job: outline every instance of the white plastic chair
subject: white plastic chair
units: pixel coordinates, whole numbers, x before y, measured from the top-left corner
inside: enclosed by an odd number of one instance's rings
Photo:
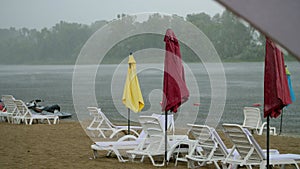
[[[98,137],[101,137],[106,138],[105,131],[110,131],[111,133],[109,136],[109,138],[113,138],[113,137],[117,136],[118,133],[127,131],[128,130],[128,126],[122,126],[114,125],[105,115],[101,110],[101,108],[93,107],[87,107],[88,110],[93,117],[93,119],[89,126],[87,128],[88,131],[92,131],[92,132],[96,131],[99,132]],[[132,132],[137,136],[139,135],[138,130],[140,130],[143,128],[140,126],[130,126],[130,132]]]
[[[248,166],[246,167],[252,169],[252,166],[258,166],[262,169],[266,168],[266,155],[247,128],[243,128],[241,125],[233,124],[224,124],[222,125],[225,131],[225,134],[229,137],[231,142],[233,145],[233,147],[231,151],[225,160],[224,163],[235,164],[242,166]],[[297,169],[299,169],[299,167],[297,163],[300,163],[300,155],[296,154],[279,154],[279,152],[277,153],[270,153],[270,165],[282,165],[282,167],[286,164],[288,164],[295,165]],[[239,154],[239,158],[235,159],[230,156],[236,150]]]
[[[267,128],[266,126],[267,124],[266,122],[262,123],[261,112],[260,114],[260,109],[255,107],[244,107],[243,111],[244,113],[244,119],[242,127],[247,128],[251,131],[255,130],[254,131],[259,135],[262,135],[264,130],[268,129]],[[270,133],[274,135],[277,135],[275,127],[270,127]]]
[[[28,125],[26,124],[32,125],[33,120],[39,120],[44,121],[42,120],[47,120],[48,124],[51,124],[50,120],[53,120],[53,124],[55,124],[59,121],[59,117],[56,115],[48,115],[32,114],[31,112],[26,105],[22,100],[15,100],[14,102],[16,105],[17,109],[17,113],[14,117],[13,115],[13,120],[14,118],[19,125],[22,121],[24,121],[26,125]],[[29,123],[28,121],[29,119]]]

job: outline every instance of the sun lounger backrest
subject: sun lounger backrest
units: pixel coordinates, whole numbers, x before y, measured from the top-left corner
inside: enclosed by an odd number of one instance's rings
[[[192,127],[189,132],[197,141],[198,142],[198,146],[201,147],[202,151],[202,153],[201,153],[203,157],[201,158],[211,159],[215,156],[218,156],[223,153],[221,153],[218,147],[215,136],[212,133],[212,131],[210,127],[205,125],[190,125],[189,123],[189,126],[193,126]],[[224,153],[222,156],[225,157]]]
[[[101,127],[116,128],[116,127],[106,116],[102,111],[101,108],[95,107],[87,107],[87,108],[90,113],[90,115],[94,117],[93,121],[92,122],[90,125],[91,127],[91,124],[96,122],[96,123],[100,123]],[[98,127],[100,127],[99,125]]]
[[[202,143],[206,141],[211,137],[211,135],[210,131],[208,127],[203,125],[192,125],[192,127],[189,133],[196,139],[201,143]]]
[[[90,114],[90,116],[94,117],[93,118],[92,122],[89,124],[88,128],[97,128],[99,124],[100,126],[103,120],[102,117],[99,113],[99,110],[98,109],[102,110],[100,108],[94,107],[87,107],[88,110]]]
[[[108,125],[112,127],[115,127],[114,123],[113,125],[112,123],[106,116],[102,111],[101,108],[98,108],[98,112],[100,116],[101,116],[106,123]]]
[[[2,99],[1,99],[3,102],[5,106],[7,112],[10,113],[16,113],[16,106],[14,102],[15,98],[11,95],[2,95]]]
[[[153,154],[157,154],[164,152],[164,129],[163,129],[159,118],[152,116],[140,116],[139,121],[144,130],[147,135],[147,142],[151,143],[146,147],[147,151],[152,153]]]
[[[30,112],[25,104],[22,100],[15,100],[14,102],[16,105],[17,109],[20,114],[21,115],[25,117],[30,117],[32,116],[31,112]]]
[[[252,143],[256,150],[259,156],[263,158],[263,159],[267,159],[265,157],[265,153],[263,153],[262,149],[253,136],[247,128],[243,128],[244,131],[247,135],[251,143]]]
[[[143,129],[149,136],[154,135],[160,135],[164,133],[164,131],[161,125],[160,121],[157,117],[151,116],[140,116],[139,121],[141,125],[143,128]]]
[[[173,135],[175,132],[175,125],[174,118],[173,114],[169,114],[167,118],[168,118],[167,121],[167,126],[168,130],[172,132]],[[165,115],[163,114],[154,114],[156,113],[152,114],[152,116],[156,117],[160,120],[160,124],[163,125],[160,127],[165,128]]]
[[[215,155],[220,156],[224,156],[224,158],[228,155],[228,151],[226,146],[223,141],[220,137],[219,135],[214,128],[210,128],[213,135],[215,139],[218,144],[218,148],[216,150]]]
[[[89,112],[92,117],[96,117],[99,116],[98,109],[97,107],[87,107],[87,108]]]
[[[137,139],[137,142],[140,142],[144,140],[147,136],[146,132],[142,130],[139,135]]]
[[[252,136],[250,132],[246,129],[242,128],[242,126],[235,124],[223,124],[223,127],[227,136],[228,136],[230,140],[239,154],[239,155],[247,164],[247,161],[257,161],[258,163],[263,160],[263,157],[261,151],[259,151],[259,148],[257,148],[253,141],[249,140]]]

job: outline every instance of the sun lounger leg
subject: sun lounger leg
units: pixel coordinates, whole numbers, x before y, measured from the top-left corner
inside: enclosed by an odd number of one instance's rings
[[[108,151],[108,153],[106,155],[106,157],[108,157],[112,154],[112,150]]]
[[[29,125],[31,125],[33,121],[33,119],[31,117],[29,120]],[[25,119],[25,124],[28,125],[27,119]]]
[[[57,115],[54,120],[54,124],[59,124],[59,117]]]
[[[51,125],[51,123],[49,119],[47,117],[48,124]]]
[[[217,162],[218,161],[215,161],[213,162],[217,169],[221,169]]]
[[[32,125],[33,121],[33,118],[30,118],[29,125]]]
[[[159,167],[164,166],[165,162],[165,158],[161,164],[159,164],[155,163],[155,162],[152,156],[148,155],[148,157],[149,157],[151,161],[154,166],[158,166]]]
[[[93,150],[93,157],[95,160],[98,156],[97,150]]]
[[[252,166],[250,165],[246,165],[246,168],[248,169],[252,169]],[[265,166],[264,167],[265,169]]]
[[[274,127],[270,127],[270,130],[273,130],[273,135],[277,135],[276,130],[276,128]]]
[[[102,130],[98,130],[99,132],[98,138],[99,137],[103,136],[103,138],[107,138],[106,137]]]
[[[296,161],[294,164],[296,169],[299,169],[299,167]],[[285,165],[283,163],[281,166],[281,169],[284,169],[285,167]],[[298,161],[298,163],[299,163],[299,162]]]
[[[120,163],[121,162],[126,162],[129,160],[124,160],[124,159],[120,153],[117,149],[114,149],[113,151],[116,155]]]
[[[8,123],[12,123],[10,121],[10,115],[8,115],[7,118],[6,118]]]

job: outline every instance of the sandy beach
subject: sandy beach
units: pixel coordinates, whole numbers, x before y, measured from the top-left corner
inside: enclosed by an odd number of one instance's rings
[[[79,122],[67,122],[61,121],[60,124],[54,125],[41,124],[23,125],[9,124],[5,122],[0,122],[0,132],[1,136],[0,143],[0,168],[110,168],[117,169],[121,168],[125,169],[134,168],[140,169],[149,168],[156,168],[147,159],[144,163],[134,162],[119,163],[115,156],[107,158],[105,152],[99,152],[100,157],[96,159],[92,159],[93,155],[90,146],[93,142],[86,134]],[[278,149],[282,153],[296,153],[300,154],[300,138],[287,137],[281,136],[271,136],[271,148]],[[171,161],[168,168],[182,169],[187,167],[186,163],[181,162],[176,168],[173,161]],[[255,136],[255,137],[262,147],[265,148],[265,136]],[[229,148],[230,144],[221,131],[218,132]],[[213,164],[202,168],[214,168]]]

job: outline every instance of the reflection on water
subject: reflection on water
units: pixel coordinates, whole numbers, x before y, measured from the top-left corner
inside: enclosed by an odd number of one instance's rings
[[[72,98],[72,79],[74,66],[70,65],[21,66],[11,65],[2,65],[0,68],[0,94],[10,94],[15,96],[15,98],[27,101],[38,98],[43,99],[45,105],[60,104],[62,111],[75,113]],[[227,85],[227,92],[225,109],[220,123],[243,123],[243,107],[250,106],[254,103],[259,103],[263,104],[263,79],[264,63],[224,63]],[[98,105],[112,121],[126,122],[125,117],[121,116],[117,111],[122,111],[127,112],[126,108],[122,108],[121,97],[127,71],[127,65],[100,65],[97,70],[95,80],[95,92]],[[210,105],[211,99],[211,93],[210,80],[206,70],[202,64],[193,63],[188,65],[186,69],[190,69],[197,82],[197,86],[188,85],[191,95],[191,99],[184,104],[187,112],[199,109],[198,114],[197,123],[202,124],[205,122]],[[160,107],[163,72],[163,64],[148,64],[146,65],[137,65],[139,80],[145,102],[145,107],[143,111],[153,113],[160,113]],[[298,62],[286,62],[292,75],[293,88],[297,99],[294,103],[290,105],[284,110],[283,127],[283,133],[295,133],[300,134],[299,124],[297,123],[300,119],[298,112],[300,109],[298,95],[300,92],[300,76],[296,76],[300,73],[300,67]],[[279,128],[280,118],[271,120],[271,125]],[[194,105],[195,102],[201,102],[199,107]],[[192,74],[187,74],[187,79],[189,79]],[[71,118],[76,121],[76,114]],[[200,97],[195,93],[200,93]],[[121,110],[116,108],[121,106]],[[88,118],[88,112],[86,114]]]

